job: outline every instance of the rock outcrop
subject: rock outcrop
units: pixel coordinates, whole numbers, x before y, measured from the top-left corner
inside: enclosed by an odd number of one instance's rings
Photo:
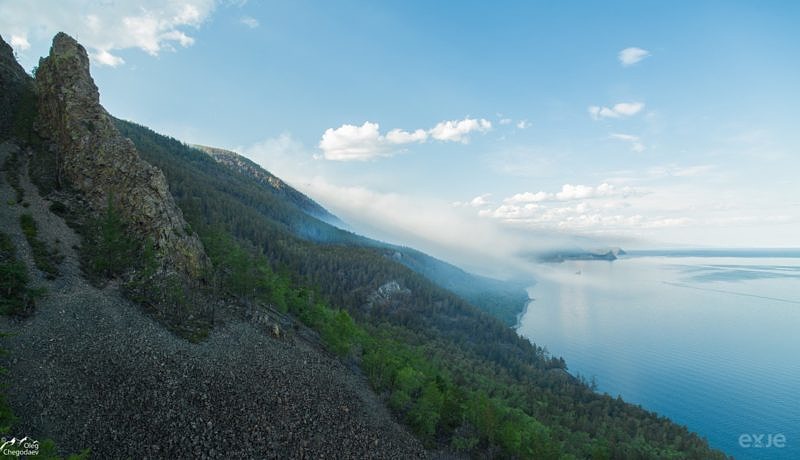
[[[90,74],[88,52],[75,40],[63,32],[55,36],[48,58],[41,58],[36,77],[39,111],[39,133],[53,142],[57,149],[59,176],[83,195],[94,213],[103,211],[110,203],[118,209],[134,232],[140,237],[152,239],[163,269],[185,275],[193,281],[201,277],[209,263],[198,237],[190,232],[179,208],[171,195],[162,171],[141,159],[133,143],[119,133],[108,114],[99,102],[99,92]]]
[[[13,49],[0,36],[0,105],[3,109],[0,112],[0,139],[5,139],[11,132],[18,105],[26,90],[32,90],[33,83],[31,78],[19,64],[16,60],[14,54]]]

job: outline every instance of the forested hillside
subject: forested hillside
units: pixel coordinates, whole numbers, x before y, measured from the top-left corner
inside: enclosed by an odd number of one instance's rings
[[[709,449],[704,440],[667,420],[610,396],[597,394],[589,385],[565,373],[566,363],[520,337],[508,326],[422,276],[425,267],[416,267],[420,274],[408,268],[385,245],[366,245],[363,238],[324,224],[271,193],[250,177],[217,163],[205,153],[130,122],[117,121],[119,131],[133,140],[144,159],[164,171],[172,192],[191,227],[200,235],[222,281],[220,293],[237,297],[243,301],[289,311],[320,331],[335,351],[357,362],[389,405],[429,447],[445,447],[475,455],[507,455],[528,458],[717,458],[723,455]]]
[[[528,299],[526,288],[530,284],[523,281],[509,282],[471,274],[457,267],[411,248],[391,244],[374,240],[347,232],[306,232],[303,226],[293,229],[298,236],[314,239],[314,235],[323,234],[329,235],[328,242],[353,243],[362,246],[386,249],[386,254],[442,287],[447,289],[510,325],[516,325],[517,315],[523,311]],[[255,180],[267,191],[294,205],[298,210],[340,229],[346,229],[347,225],[318,204],[281,180],[252,161],[232,151],[205,146],[191,145],[207,153],[218,162],[243,175]],[[317,226],[327,228],[327,224],[313,223]]]
[[[254,162],[234,152],[213,147],[198,145],[191,146],[207,153],[218,162],[230,168],[254,179],[269,191],[294,205],[307,214],[340,228],[346,226],[343,222],[317,203],[284,182],[279,178],[262,168]]]

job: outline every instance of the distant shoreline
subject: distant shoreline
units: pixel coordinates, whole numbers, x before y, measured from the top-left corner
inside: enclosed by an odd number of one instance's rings
[[[628,250],[626,256],[629,257],[646,257],[650,256],[663,257],[727,257],[756,258],[760,257],[777,258],[800,258],[800,248],[715,248],[713,249],[657,249],[635,250]]]
[[[527,302],[525,304],[523,309],[518,313],[517,312],[515,324],[513,327],[514,330],[517,331],[521,325],[521,320],[525,315],[526,314],[531,303],[535,301],[535,299],[531,298],[529,298]]]

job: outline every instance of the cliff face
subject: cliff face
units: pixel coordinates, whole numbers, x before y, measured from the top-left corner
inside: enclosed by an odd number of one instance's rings
[[[9,135],[13,125],[15,115],[19,101],[23,94],[27,90],[31,90],[33,85],[31,78],[18,63],[14,56],[13,49],[0,36],[0,107],[4,108],[0,112],[0,140]]]
[[[89,59],[85,49],[71,37],[62,32],[55,36],[48,58],[41,59],[36,76],[36,84],[38,92],[39,132],[57,146],[59,175],[86,198],[93,211],[98,212],[104,210],[110,202],[117,208],[137,235],[151,238],[163,268],[187,275],[191,280],[200,277],[209,263],[199,239],[187,229],[187,225],[168,188],[163,172],[141,159],[132,142],[120,134],[99,102],[99,94],[89,71]]]

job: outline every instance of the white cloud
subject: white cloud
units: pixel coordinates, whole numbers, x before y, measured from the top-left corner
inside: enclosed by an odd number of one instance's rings
[[[174,0],[167,2],[156,0],[142,0],[135,2],[119,2],[88,0],[61,0],[57,2],[41,0],[32,0],[21,2],[3,2],[0,6],[0,30],[10,31],[12,36],[25,39],[18,42],[22,47],[28,41],[48,42],[56,32],[63,31],[78,39],[89,51],[94,62],[101,65],[118,66],[125,61],[114,53],[120,50],[136,48],[154,56],[165,50],[174,50],[176,46],[187,47],[193,44],[194,40],[185,30],[199,28],[212,14],[216,6],[216,0]]]
[[[625,134],[617,133],[613,133],[609,135],[611,138],[625,141],[630,142],[635,142],[639,141],[639,137],[634,135]]]
[[[616,104],[613,108],[614,112],[619,114],[623,116],[631,116],[636,114],[644,108],[645,104],[640,102],[634,102],[630,103],[620,103]]]
[[[490,198],[493,195],[490,193],[477,196],[469,202],[470,206],[475,207],[479,207],[484,206],[491,203]]]
[[[529,192],[519,193],[504,199],[504,203],[510,204],[533,203],[566,201],[617,196],[623,196],[625,197],[639,193],[630,187],[626,187],[620,188],[605,182],[595,187],[583,185],[564,184],[559,192],[552,193],[541,191],[535,193]]]
[[[472,119],[466,118],[462,120],[446,121],[438,123],[435,127],[429,130],[419,129],[408,131],[397,129],[390,130],[385,136],[381,134],[379,124],[367,121],[361,126],[345,124],[337,128],[328,128],[324,133],[318,146],[323,152],[322,158],[329,160],[345,161],[366,160],[384,156],[390,156],[398,152],[396,146],[406,144],[427,142],[428,137],[445,142],[455,142],[468,143],[470,132],[479,132],[484,133],[491,129],[491,123],[484,119]]]
[[[405,131],[400,129],[393,129],[387,133],[386,138],[387,141],[393,144],[403,144],[417,142],[423,142],[427,140],[428,136],[427,132],[422,129],[418,129],[412,132]]]
[[[294,180],[303,177],[303,174],[309,174],[315,167],[311,152],[300,142],[294,139],[289,132],[285,132],[276,138],[270,138],[248,146],[240,146],[232,148],[233,151],[238,152],[260,165],[264,168],[286,180]]]
[[[552,194],[541,191],[535,193],[527,192],[516,194],[510,197],[505,199],[504,202],[509,203],[531,203],[538,202],[547,201],[552,199],[554,195]]]
[[[125,61],[121,58],[112,54],[105,50],[101,50],[96,52],[90,53],[90,57],[96,62],[100,64],[109,66],[114,67],[124,64]]]
[[[248,27],[252,29],[259,28],[260,24],[258,20],[252,17],[248,16],[244,16],[240,19],[240,23],[241,23]]]
[[[685,226],[693,222],[687,217],[646,216],[639,212],[625,213],[630,206],[628,203],[616,201],[595,202],[584,200],[569,204],[520,203],[521,204],[505,203],[493,209],[486,209],[479,211],[478,215],[485,218],[497,220],[510,225],[531,229],[563,231],[589,235],[636,233],[643,230]]]
[[[650,56],[650,52],[644,49],[636,47],[631,47],[621,50],[618,54],[618,58],[622,65],[626,67],[631,66]]]
[[[611,133],[609,138],[620,140],[626,142],[630,145],[632,151],[639,153],[643,152],[645,150],[645,146],[641,141],[640,137],[634,135],[618,133]]]
[[[324,151],[324,158],[328,160],[348,161],[355,160],[366,160],[389,154],[391,151],[388,147],[384,137],[380,134],[378,123],[365,122],[362,126],[346,124],[334,129],[330,128],[325,131],[319,144],[319,148]]]
[[[472,207],[477,208],[486,206],[492,203],[490,199],[492,195],[491,193],[487,193],[475,197],[467,202],[462,202],[458,201],[453,203],[453,206],[458,207]]]
[[[476,132],[484,133],[489,131],[492,126],[491,122],[485,119],[474,119],[466,118],[462,120],[442,121],[429,131],[430,136],[435,139],[442,141],[460,142],[465,143],[469,142],[469,133]]]
[[[11,37],[10,44],[15,50],[19,52],[24,51],[29,49],[31,45],[28,41],[26,36],[18,35],[12,35]]]
[[[601,118],[618,118],[620,114],[618,114],[611,109],[606,107],[590,106],[588,109],[589,114],[593,119],[597,120]]]
[[[486,209],[479,211],[478,215],[481,217],[488,217],[505,220],[523,219],[533,217],[541,207],[538,205],[533,203],[529,203],[524,205],[517,205],[503,204],[494,209]]]
[[[615,118],[628,117],[638,114],[645,106],[645,104],[641,102],[623,102],[616,104],[610,108],[609,107],[591,106],[588,109],[589,114],[593,119],[598,120],[604,118]]]
[[[611,196],[621,193],[629,193],[629,190],[618,191],[614,186],[607,183],[603,183],[596,187],[581,185],[576,185],[566,184],[562,186],[562,190],[554,195],[558,201],[567,201],[581,199],[601,197]]]
[[[526,120],[517,120],[515,123],[515,120],[511,118],[505,117],[501,114],[497,114],[498,118],[499,116],[498,124],[503,126],[508,125],[513,125],[517,127],[515,128],[522,129],[526,129],[532,125]]]
[[[478,216],[499,221],[504,224],[526,229],[550,230],[587,235],[620,235],[636,233],[642,230],[687,225],[688,220],[680,215],[670,215],[681,211],[660,209],[667,214],[653,214],[653,203],[645,202],[650,193],[628,187],[619,187],[605,182],[595,186],[564,184],[559,192],[524,192],[504,198],[499,206],[478,210]]]
[[[480,217],[522,230],[554,231],[587,236],[672,242],[681,240],[719,245],[726,241],[735,241],[745,229],[755,238],[759,238],[759,232],[774,227],[781,231],[780,225],[790,226],[792,222],[784,202],[774,206],[763,206],[767,196],[775,197],[772,191],[741,189],[736,178],[710,184],[695,178],[718,168],[711,165],[701,165],[684,167],[671,165],[654,170],[628,171],[621,172],[647,182],[647,189],[633,189],[615,184],[611,179],[595,187],[567,184],[558,192],[528,192],[506,197],[500,204],[477,210]],[[722,184],[737,184],[736,189]]]

